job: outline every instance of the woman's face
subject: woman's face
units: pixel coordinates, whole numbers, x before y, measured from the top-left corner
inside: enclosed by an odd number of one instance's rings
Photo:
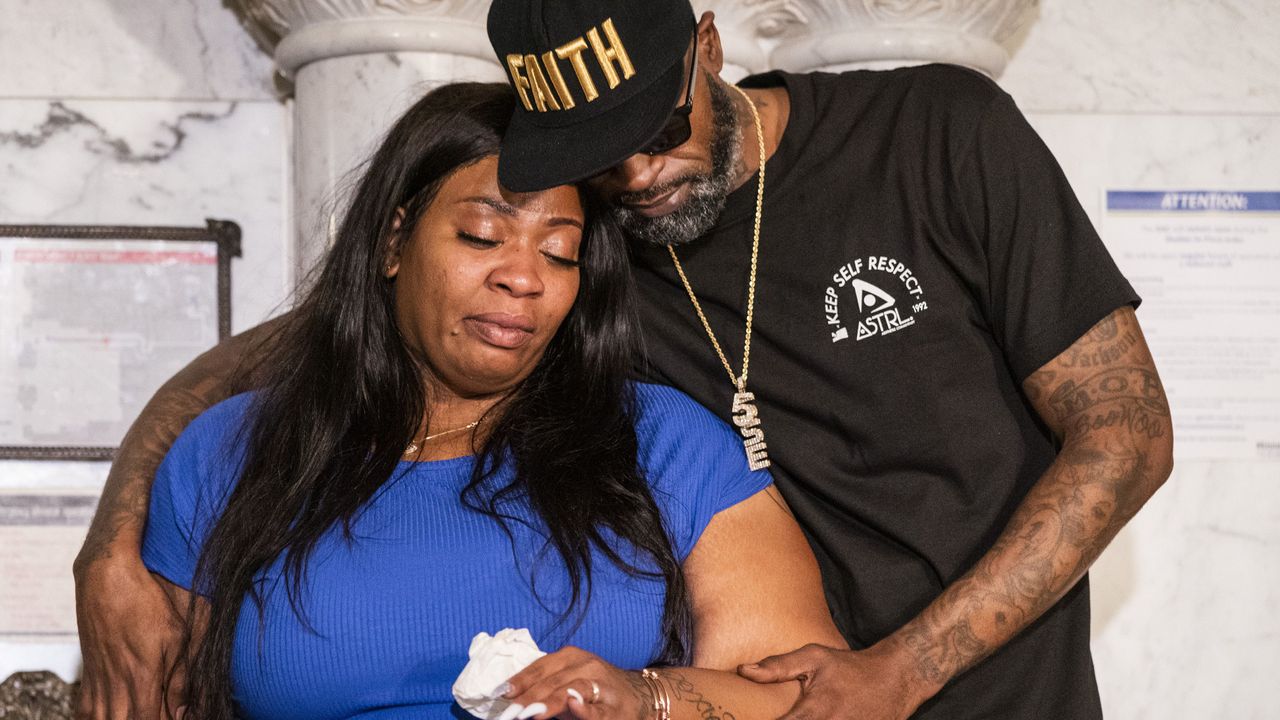
[[[572,185],[531,193],[510,193],[497,184],[497,157],[490,157],[455,172],[444,183],[412,231],[394,251],[386,274],[396,277],[396,322],[412,354],[430,369],[433,391],[449,391],[461,397],[478,397],[508,391],[533,370],[576,299],[579,285],[578,259],[585,221],[579,193]]]

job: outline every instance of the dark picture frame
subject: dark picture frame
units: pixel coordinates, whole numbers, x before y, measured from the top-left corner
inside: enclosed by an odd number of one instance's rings
[[[216,307],[217,337],[220,342],[230,336],[231,306],[231,258],[241,256],[241,229],[234,221],[207,219],[204,227],[151,226],[33,225],[0,225],[0,242],[39,240],[48,241],[50,249],[66,241],[111,241],[160,242],[182,244],[198,243],[216,245]],[[110,460],[117,447],[91,443],[48,445],[37,444],[11,445],[0,443],[0,460]]]

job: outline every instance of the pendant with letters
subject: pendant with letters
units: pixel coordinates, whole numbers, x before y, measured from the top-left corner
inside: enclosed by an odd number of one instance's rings
[[[749,392],[740,384],[739,391],[733,396],[732,421],[743,437],[744,450],[751,470],[760,470],[769,467],[771,463],[767,453],[767,448],[753,393]]]

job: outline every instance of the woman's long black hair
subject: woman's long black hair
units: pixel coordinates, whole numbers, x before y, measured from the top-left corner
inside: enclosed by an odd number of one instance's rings
[[[496,153],[514,105],[506,85],[469,83],[444,86],[425,95],[393,126],[370,161],[314,284],[273,341],[263,383],[241,438],[245,451],[241,476],[201,553],[194,585],[209,599],[206,632],[185,640],[187,716],[211,720],[234,718],[230,670],[236,623],[246,596],[254,599],[262,613],[263,595],[254,578],[283,555],[288,599],[305,625],[300,589],[308,556],[323,535],[340,525],[349,540],[355,515],[392,477],[427,408],[421,370],[404,346],[395,323],[393,283],[383,276],[398,207],[406,213],[398,232],[406,239],[444,181],[456,170]],[[593,545],[626,571],[662,577],[666,585],[663,650],[655,662],[686,661],[689,617],[687,589],[658,508],[636,462],[635,407],[627,380],[640,345],[625,242],[602,208],[585,195],[587,229],[581,253],[581,278],[578,299],[533,372],[485,420],[490,428],[461,501],[505,523],[498,502],[523,495],[549,530],[549,542],[567,568],[574,592],[562,620],[590,594],[591,550]],[[642,567],[630,564],[602,539],[605,528],[648,556]],[[499,488],[494,474],[505,456],[515,460],[514,480]],[[197,610],[194,600],[189,610],[192,627]]]

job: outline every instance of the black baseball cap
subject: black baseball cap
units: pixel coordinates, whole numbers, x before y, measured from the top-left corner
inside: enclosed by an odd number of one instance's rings
[[[684,61],[696,23],[689,0],[493,0],[487,22],[489,39],[517,96],[516,109],[502,143],[498,173],[501,185],[518,192],[539,190],[592,177],[639,151],[662,130],[684,87]]]

